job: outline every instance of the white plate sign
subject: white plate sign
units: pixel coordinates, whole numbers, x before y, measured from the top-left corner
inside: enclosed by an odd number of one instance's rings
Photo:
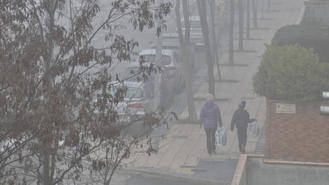
[[[294,104],[287,104],[277,103],[276,106],[276,113],[281,114],[296,114],[296,105]]]
[[[329,114],[329,106],[321,106],[320,109],[321,114]]]

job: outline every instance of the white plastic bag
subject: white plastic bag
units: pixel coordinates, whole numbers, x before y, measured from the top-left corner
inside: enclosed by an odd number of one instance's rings
[[[216,132],[216,146],[222,146],[220,145],[224,146],[226,145],[227,139],[226,129],[223,127],[219,128],[218,128]]]
[[[260,131],[259,126],[257,122],[258,121],[255,121],[251,123],[248,125],[248,130],[249,134],[251,134],[256,137],[258,136]]]

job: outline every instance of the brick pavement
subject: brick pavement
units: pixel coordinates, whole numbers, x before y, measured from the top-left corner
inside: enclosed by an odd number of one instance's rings
[[[251,29],[251,36],[252,40],[245,40],[244,47],[248,52],[235,52],[235,63],[249,65],[243,67],[221,66],[221,71],[223,79],[230,79],[237,80],[239,83],[228,83],[226,82],[216,83],[216,98],[227,98],[227,101],[221,101],[217,102],[221,109],[224,125],[228,132],[227,137],[228,141],[226,146],[217,147],[217,155],[209,156],[206,149],[205,131],[197,124],[174,124],[170,129],[169,133],[161,140],[159,153],[149,156],[144,153],[134,154],[130,159],[125,161],[125,164],[130,167],[155,168],[171,172],[189,174],[193,174],[192,169],[197,166],[200,159],[205,158],[214,160],[237,159],[239,155],[237,143],[236,130],[233,133],[229,131],[231,118],[239,103],[242,99],[247,101],[247,109],[251,116],[257,119],[262,128],[266,118],[266,103],[265,98],[260,97],[253,93],[252,81],[252,77],[257,71],[261,60],[261,56],[265,49],[265,43],[269,44],[276,30],[285,25],[297,23],[304,2],[300,0],[289,0],[288,4],[286,0],[276,0],[272,5],[273,7],[271,12],[263,13],[266,19],[260,20],[258,24],[260,29]],[[247,153],[254,153],[256,148],[258,137],[248,136]],[[204,81],[195,96],[204,98],[207,91],[207,82]],[[200,112],[203,101],[197,100],[195,104],[197,112]],[[222,63],[227,63],[227,54],[224,54]],[[185,110],[180,117],[183,118],[187,115]]]

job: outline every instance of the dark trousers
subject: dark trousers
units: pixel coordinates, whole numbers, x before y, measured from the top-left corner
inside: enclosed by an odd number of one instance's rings
[[[215,135],[217,128],[205,128],[205,130],[207,138],[207,149],[209,154],[212,154],[210,153],[215,152],[216,148],[215,141]]]
[[[247,139],[247,127],[242,127],[237,129],[238,134],[239,148],[240,152],[243,153],[245,152],[245,150]]]

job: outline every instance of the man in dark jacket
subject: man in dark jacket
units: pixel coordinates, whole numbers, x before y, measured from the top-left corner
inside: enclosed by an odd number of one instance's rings
[[[214,103],[212,94],[208,94],[206,103],[203,106],[200,115],[200,128],[203,124],[207,137],[207,149],[209,154],[211,154],[215,153],[216,148],[215,143],[215,134],[217,129],[217,125],[222,126],[221,114],[218,105]]]
[[[245,153],[247,151],[245,150],[247,139],[247,133],[248,123],[254,122],[256,120],[254,119],[250,119],[249,114],[245,109],[246,103],[247,102],[243,101],[239,104],[239,109],[235,111],[231,123],[231,130],[232,132],[235,126],[237,128],[239,145],[239,149],[241,153]]]

